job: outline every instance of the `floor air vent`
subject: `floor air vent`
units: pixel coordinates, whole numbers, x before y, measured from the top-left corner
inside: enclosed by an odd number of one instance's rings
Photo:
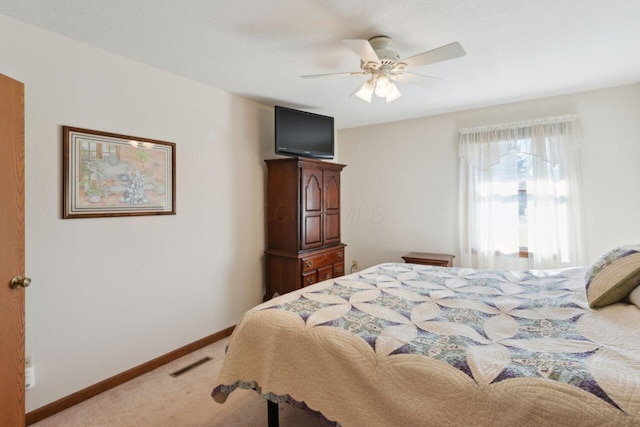
[[[173,377],[177,377],[211,360],[213,360],[212,358],[207,356],[193,363],[174,372],[170,374]]]

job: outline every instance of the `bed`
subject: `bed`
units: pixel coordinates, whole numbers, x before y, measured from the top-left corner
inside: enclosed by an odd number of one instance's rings
[[[624,301],[592,309],[585,290],[585,275],[599,273],[593,268],[572,268],[555,270],[497,271],[435,267],[410,264],[384,263],[354,274],[322,282],[272,299],[246,312],[231,337],[224,363],[211,396],[221,404],[235,388],[255,389],[271,402],[288,402],[308,407],[341,426],[415,426],[444,425],[505,426],[640,425],[640,308]]]

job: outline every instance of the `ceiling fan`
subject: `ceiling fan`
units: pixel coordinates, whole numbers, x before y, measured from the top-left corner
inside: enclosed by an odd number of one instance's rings
[[[398,81],[415,85],[425,88],[430,88],[439,82],[439,78],[410,73],[406,70],[464,56],[466,53],[460,44],[456,42],[403,59],[392,49],[393,43],[392,39],[386,36],[377,36],[368,40],[360,39],[341,40],[361,58],[361,71],[301,76],[303,79],[339,76],[371,76],[350,96],[356,96],[370,103],[373,93],[391,103],[402,95],[394,83]]]

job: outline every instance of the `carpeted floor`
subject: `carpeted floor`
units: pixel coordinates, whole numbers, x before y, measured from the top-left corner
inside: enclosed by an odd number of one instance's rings
[[[224,404],[218,404],[210,396],[223,360],[225,347],[228,342],[228,338],[205,347],[157,369],[101,394],[33,425],[39,427],[86,427],[111,426],[198,427],[230,426],[237,427],[267,426],[267,403],[254,391],[236,389]],[[279,410],[281,427],[303,426],[308,427],[327,427],[324,421],[300,409],[282,403]],[[168,374],[208,356],[214,359],[174,378]]]

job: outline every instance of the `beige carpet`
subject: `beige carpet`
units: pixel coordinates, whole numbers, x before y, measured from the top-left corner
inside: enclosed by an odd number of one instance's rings
[[[210,396],[223,360],[225,347],[228,342],[228,338],[201,349],[148,373],[90,399],[33,425],[40,427],[137,426],[205,427],[222,426],[267,426],[267,403],[254,391],[236,389],[224,404],[218,404]],[[297,426],[314,427],[326,426],[324,421],[304,411],[281,403],[279,412],[281,427]],[[207,356],[212,357],[212,361],[207,362],[175,378],[168,374]]]

